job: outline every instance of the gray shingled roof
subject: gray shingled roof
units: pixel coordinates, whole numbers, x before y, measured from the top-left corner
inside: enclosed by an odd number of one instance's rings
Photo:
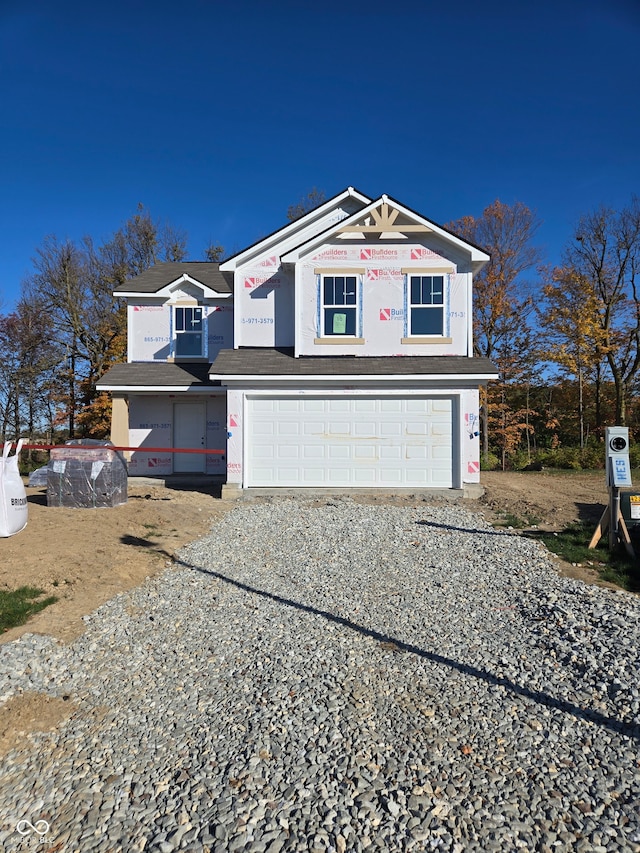
[[[159,263],[114,289],[114,293],[123,292],[132,292],[144,294],[152,294],[157,292],[167,285],[175,281],[185,274],[189,276],[207,287],[220,293],[233,293],[233,278],[232,274],[224,274],[219,271],[219,264],[214,262],[184,261],[186,262],[167,262]]]
[[[181,387],[210,386],[215,383],[210,382],[208,378],[211,366],[207,363],[183,363],[159,362],[138,362],[114,365],[100,380],[97,387],[144,387],[149,386],[161,388],[168,387]]]
[[[293,349],[242,348],[235,350],[221,350],[210,369],[210,373],[217,376],[252,375],[258,377],[273,375],[309,376],[320,375],[414,375],[426,374],[474,376],[492,374],[497,377],[498,371],[487,358],[469,358],[461,356],[406,356],[384,357],[316,356],[294,358]]]

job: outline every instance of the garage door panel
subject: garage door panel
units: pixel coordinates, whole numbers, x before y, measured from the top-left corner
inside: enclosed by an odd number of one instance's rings
[[[422,444],[413,442],[405,444],[405,459],[410,460],[422,460],[427,461],[431,458],[430,448]]]
[[[367,445],[356,445],[353,450],[353,458],[355,462],[370,461],[375,461],[378,457],[378,449],[376,445],[369,444]]]
[[[351,448],[345,444],[338,444],[336,445],[331,445],[327,447],[327,457],[329,460],[342,461],[350,461]]]
[[[301,457],[305,460],[313,461],[322,460],[325,458],[325,447],[321,445],[315,445],[305,444],[302,446]]]
[[[320,436],[324,435],[325,425],[323,421],[318,421],[314,418],[310,421],[302,421],[302,431],[303,435],[311,437],[314,436]]]
[[[298,460],[301,456],[301,448],[293,443],[288,446],[279,446],[275,455],[279,462],[279,463],[284,462],[286,463],[291,460]]]
[[[248,436],[246,465],[248,486],[330,486],[379,487],[452,486],[452,400],[448,398],[408,397],[306,397],[290,398],[269,398],[248,398],[247,424]]]
[[[430,433],[431,424],[428,422],[417,422],[413,420],[405,425],[405,435],[409,437],[416,436],[426,436]]]
[[[402,425],[398,420],[393,422],[381,422],[379,426],[379,434],[382,439],[391,439],[400,438],[402,434]]]
[[[403,478],[401,468],[399,468],[388,470],[385,474],[384,482],[379,482],[378,485],[386,487],[395,486],[402,487],[403,483]]]
[[[450,449],[443,445],[435,445],[432,449],[432,456],[433,460],[440,461],[448,462],[450,458]]]
[[[276,429],[276,424],[272,421],[264,421],[262,420],[255,423],[253,427],[252,434],[257,438],[274,436]]]
[[[382,462],[388,462],[392,461],[398,463],[403,459],[403,447],[400,445],[394,445],[382,444],[379,449],[379,457]]]
[[[371,421],[367,421],[362,423],[357,422],[353,424],[352,434],[357,438],[376,439],[379,431],[377,428],[378,425]]]
[[[323,426],[321,435],[329,438],[333,436],[340,438],[351,435],[351,425],[349,422],[337,423],[330,423],[326,422]]]

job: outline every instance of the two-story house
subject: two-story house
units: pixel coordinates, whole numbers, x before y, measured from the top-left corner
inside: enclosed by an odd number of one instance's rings
[[[486,253],[386,196],[371,200],[351,187],[312,211],[222,263],[187,262],[159,264],[114,291],[128,302],[128,363],[114,366],[98,385],[113,396],[113,443],[140,448],[131,454],[130,475],[165,475],[182,471],[223,475],[229,487],[449,488],[472,493],[479,480],[479,387],[498,374],[489,360],[472,357],[472,277],[489,259]],[[220,450],[222,454],[163,452],[156,448]]]

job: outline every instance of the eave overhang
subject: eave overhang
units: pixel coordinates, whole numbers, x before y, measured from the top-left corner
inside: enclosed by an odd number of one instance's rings
[[[371,204],[371,199],[352,187],[348,188],[298,219],[278,229],[220,264],[220,272],[231,272],[244,265],[255,256],[265,254],[299,230],[309,225],[348,199],[354,199],[364,206]],[[322,233],[327,233],[333,226],[323,229]],[[346,216],[345,220],[350,217]]]

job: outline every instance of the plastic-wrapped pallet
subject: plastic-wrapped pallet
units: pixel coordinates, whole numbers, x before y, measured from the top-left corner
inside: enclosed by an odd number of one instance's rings
[[[112,449],[112,442],[85,439],[68,441],[65,445],[51,449],[47,475],[47,506],[82,508],[112,507],[127,502],[127,464],[121,453]]]

